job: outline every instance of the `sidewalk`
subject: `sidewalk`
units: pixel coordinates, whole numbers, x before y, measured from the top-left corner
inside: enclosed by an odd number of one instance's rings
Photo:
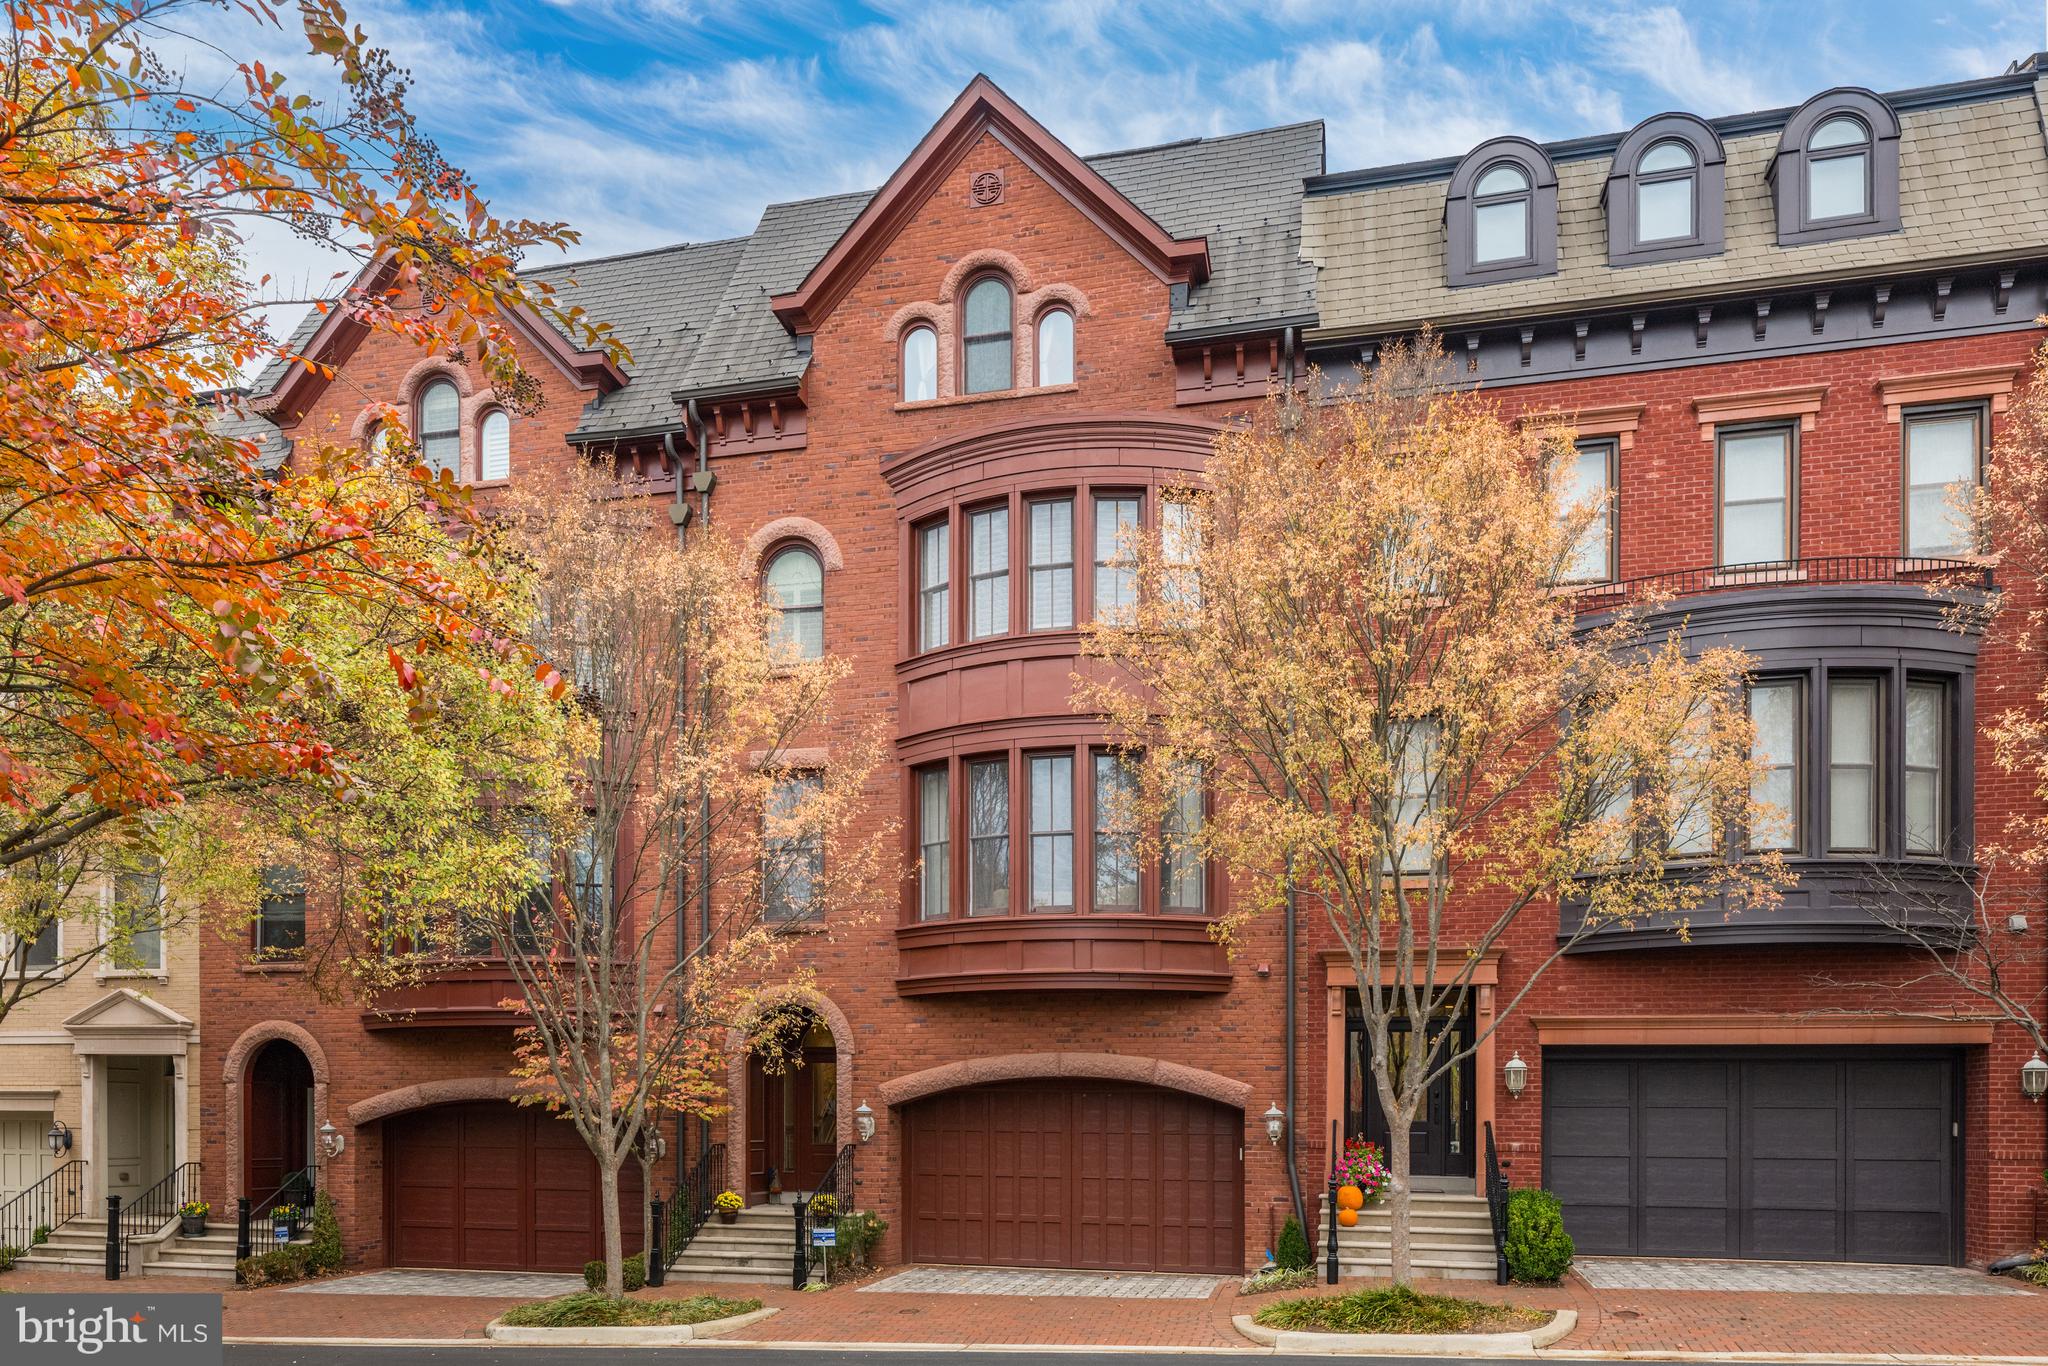
[[[2000,1280],[2004,1294],[1857,1294],[1757,1291],[1598,1289],[1576,1274],[1560,1287],[1497,1287],[1481,1282],[1419,1282],[1419,1290],[1579,1311],[1579,1327],[1547,1354],[1784,1354],[1952,1361],[1958,1358],[2048,1359],[2048,1292]],[[730,1342],[1173,1347],[1226,1351],[1255,1350],[1230,1326],[1232,1314],[1253,1312],[1273,1297],[1239,1298],[1234,1282],[1219,1285],[1205,1300],[1064,1295],[877,1293],[862,1289],[898,1269],[822,1292],[795,1292],[783,1286],[673,1284],[640,1294],[674,1299],[704,1293],[758,1298],[782,1312],[723,1339]],[[303,1288],[225,1291],[224,1330],[229,1339],[412,1341],[481,1339],[485,1323],[517,1301],[500,1298],[329,1293]],[[0,1290],[103,1293],[109,1286],[102,1278],[17,1271],[0,1276]],[[121,1289],[174,1293],[214,1287],[162,1278],[122,1281]]]

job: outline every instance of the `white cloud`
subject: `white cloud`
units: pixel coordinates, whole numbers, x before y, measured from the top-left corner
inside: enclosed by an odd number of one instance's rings
[[[1644,10],[1628,10],[1590,17],[1587,22],[1601,66],[1634,76],[1674,98],[1682,109],[1709,117],[1769,106],[1773,101],[1751,74],[1760,54],[1751,52],[1749,61],[1739,65],[1709,58],[1703,51],[1687,17],[1673,6],[1660,5]]]

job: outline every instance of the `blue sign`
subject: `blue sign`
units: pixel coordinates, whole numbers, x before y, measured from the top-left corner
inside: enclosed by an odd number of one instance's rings
[[[836,1226],[814,1227],[810,1230],[811,1238],[811,1246],[816,1247],[831,1247],[836,1246]]]

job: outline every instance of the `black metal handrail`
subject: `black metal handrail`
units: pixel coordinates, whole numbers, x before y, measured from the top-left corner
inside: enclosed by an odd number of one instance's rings
[[[808,1281],[810,1261],[809,1235],[811,1206],[823,1195],[833,1196],[835,1215],[845,1212],[846,1202],[842,1193],[842,1184],[849,1195],[852,1185],[851,1174],[856,1145],[848,1144],[841,1148],[833,1163],[816,1188],[800,1198],[794,1207],[795,1241],[791,1288],[801,1290]]]
[[[124,1269],[128,1264],[127,1245],[137,1239],[160,1236],[167,1223],[178,1218],[179,1207],[199,1197],[202,1164],[196,1161],[180,1164],[154,1185],[133,1198],[121,1202],[118,1211],[119,1236],[123,1246],[122,1262]]]
[[[1483,1125],[1486,1169],[1485,1187],[1496,1258],[1496,1284],[1506,1285],[1511,1277],[1504,1250],[1507,1228],[1508,1185],[1499,1164],[1491,1121]]]
[[[1988,591],[1994,586],[1991,566],[1976,560],[1895,555],[1850,555],[1802,558],[1788,561],[1694,567],[1603,583],[1568,585],[1580,614],[1603,612],[1651,600],[1680,598],[1719,591],[1797,585],[1827,585],[1857,583],[1895,583],[1973,591]]]
[[[37,1230],[53,1231],[71,1220],[82,1216],[88,1164],[81,1158],[66,1161],[0,1206],[0,1246],[25,1251],[33,1246]]]
[[[291,1239],[298,1239],[302,1222],[310,1216],[310,1209],[316,1193],[317,1165],[310,1164],[287,1174],[277,1188],[258,1200],[241,1199],[237,1201],[237,1260],[245,1259],[253,1254],[252,1222],[269,1216],[279,1206],[289,1206],[292,1212],[287,1220]]]
[[[1327,1227],[1326,1258],[1326,1279],[1328,1284],[1337,1285],[1340,1279],[1340,1251],[1337,1216],[1337,1202],[1339,1186],[1337,1166],[1342,1150],[1341,1120],[1332,1120],[1332,1142],[1330,1146],[1330,1162],[1324,1211],[1324,1221]]]
[[[704,1149],[678,1188],[668,1207],[666,1261],[671,1264],[681,1255],[711,1217],[715,1195],[726,1187],[726,1144],[714,1143]]]

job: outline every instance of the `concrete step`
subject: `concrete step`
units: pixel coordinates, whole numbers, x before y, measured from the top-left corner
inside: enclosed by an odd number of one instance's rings
[[[788,1284],[791,1269],[787,1263],[778,1268],[772,1267],[736,1266],[721,1261],[692,1259],[686,1255],[668,1269],[665,1277],[668,1282],[696,1282],[770,1284]]]
[[[236,1274],[232,1261],[224,1266],[177,1263],[159,1259],[142,1265],[139,1269],[140,1274],[153,1277],[170,1277],[211,1281],[226,1284],[233,1284]]]
[[[729,1226],[708,1226],[697,1233],[691,1245],[709,1243],[732,1244],[761,1244],[779,1246],[793,1246],[794,1234],[792,1228],[737,1225]]]

